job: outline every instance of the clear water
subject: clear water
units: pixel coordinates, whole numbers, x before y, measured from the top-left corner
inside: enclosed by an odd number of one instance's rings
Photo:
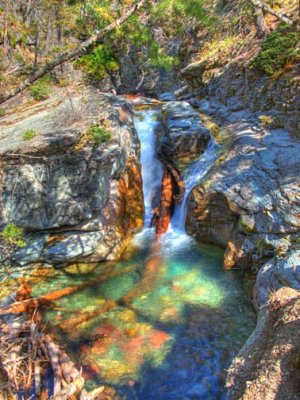
[[[158,125],[158,119],[159,109],[151,109],[144,112],[137,113],[134,122],[141,144],[141,159],[143,182],[144,205],[145,209],[145,219],[144,223],[146,228],[150,225],[152,214],[152,205],[155,194],[160,188],[163,174],[163,167],[160,161],[155,158],[156,150],[155,142],[156,142],[155,130]]]
[[[178,216],[173,218],[173,228],[155,242],[153,229],[147,228],[137,235],[127,250],[122,261],[115,263],[104,263],[86,271],[71,269],[67,271],[54,271],[34,288],[34,294],[38,295],[106,276],[105,281],[94,284],[56,302],[55,308],[47,312],[46,317],[52,325],[58,325],[57,337],[83,368],[88,390],[103,383],[114,385],[121,399],[136,400],[210,400],[225,399],[226,394],[224,389],[226,370],[254,327],[255,315],[243,286],[242,276],[238,273],[222,270],[222,252],[215,248],[199,245],[184,233],[178,224]],[[145,221],[146,227],[151,219],[151,199],[161,177],[162,170],[154,156],[154,132],[157,110],[140,112],[135,123],[142,142],[142,159],[146,210]],[[86,316],[86,322],[77,323],[80,316]],[[199,165],[207,160],[205,154],[199,161]]]
[[[182,204],[176,207],[172,219],[170,228],[174,230],[179,230],[183,232],[185,231],[185,224],[187,213],[187,203],[188,197],[194,187],[202,180],[209,170],[213,164],[216,158],[216,150],[217,146],[212,137],[207,149],[206,150],[203,155],[200,156],[199,160],[198,160],[190,165],[183,175],[183,179],[185,183],[185,193]]]

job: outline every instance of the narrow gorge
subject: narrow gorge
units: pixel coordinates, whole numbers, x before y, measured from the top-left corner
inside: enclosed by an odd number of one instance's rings
[[[15,4],[0,0],[1,45],[0,87],[0,400],[300,400],[300,177],[299,17],[297,1],[238,1],[174,0],[113,2],[96,0],[29,1],[17,0]]]

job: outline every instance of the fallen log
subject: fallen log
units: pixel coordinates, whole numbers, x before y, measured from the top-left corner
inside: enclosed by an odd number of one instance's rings
[[[6,307],[0,308],[0,316],[3,316],[11,314],[17,314],[28,313],[32,315],[38,307],[51,305],[54,301],[88,287],[107,281],[107,280],[118,276],[131,271],[136,268],[136,266],[132,266],[118,271],[118,270],[104,274],[97,278],[79,285],[74,286],[65,288],[42,296],[34,298],[30,298],[19,302],[16,302]]]
[[[160,205],[159,210],[159,214],[156,221],[156,235],[158,236],[163,234],[167,232],[169,226],[171,215],[171,209],[173,202],[173,185],[172,176],[168,168],[166,166],[164,172],[162,183],[162,187]]]
[[[180,173],[176,166],[165,158],[164,159],[163,153],[158,153],[157,157],[164,165],[169,171],[171,174],[175,184],[173,197],[176,204],[178,205],[182,203],[184,197],[185,191],[185,185]]]
[[[142,8],[146,4],[147,0],[141,0],[125,11],[123,15],[102,29],[92,35],[80,44],[79,46],[72,50],[64,52],[60,54],[54,59],[46,63],[38,68],[28,77],[20,84],[16,87],[0,96],[0,104],[9,99],[13,97],[24,90],[33,83],[40,78],[41,78],[46,74],[50,72],[56,67],[66,62],[74,60],[86,53],[88,49],[100,42],[108,34],[116,29],[130,18],[134,13]]]
[[[281,21],[289,25],[298,24],[299,24],[299,18],[297,21],[292,19],[288,17],[282,13],[278,11],[277,11],[271,7],[263,1],[259,0],[247,0],[253,5],[258,8],[276,17]]]
[[[63,330],[64,331],[70,331],[77,327],[79,325],[94,318],[95,318],[101,314],[110,310],[116,307],[116,302],[112,301],[108,301],[106,304],[101,307],[98,308],[93,311],[84,313],[81,315],[70,319],[58,324],[59,328]]]

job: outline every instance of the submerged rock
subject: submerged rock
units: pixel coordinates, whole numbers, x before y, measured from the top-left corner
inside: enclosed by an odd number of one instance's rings
[[[35,233],[35,242],[28,238],[28,247],[18,251],[13,257],[14,261],[23,265],[30,262],[45,260],[49,263],[66,263],[92,255],[97,250],[97,255],[93,257],[93,261],[116,258],[132,232],[142,227],[143,207],[141,175],[139,157],[139,141],[132,122],[133,113],[130,104],[120,98],[102,95],[91,89],[83,93],[72,93],[68,99],[62,94],[58,93],[48,100],[34,105],[24,105],[23,109],[2,119],[0,129],[0,156],[2,167],[0,205],[0,218],[3,226],[11,222],[29,232]],[[109,133],[110,139],[97,140],[89,132],[90,126],[96,126]],[[28,140],[25,132],[33,132]],[[49,241],[43,241],[46,235],[50,235]],[[55,245],[51,238],[55,236]]]

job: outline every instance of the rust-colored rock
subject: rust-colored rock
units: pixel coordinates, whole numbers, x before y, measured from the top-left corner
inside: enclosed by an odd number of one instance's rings
[[[162,181],[162,187],[160,205],[160,209],[159,214],[156,225],[156,234],[161,235],[165,233],[168,229],[170,221],[171,215],[171,209],[173,201],[173,185],[172,176],[167,167],[165,167],[164,173]]]
[[[139,163],[134,159],[129,159],[126,166],[126,170],[122,174],[119,180],[118,216],[118,228],[124,236],[140,229],[143,227],[143,212],[144,208],[143,204],[142,181],[141,171]]]

